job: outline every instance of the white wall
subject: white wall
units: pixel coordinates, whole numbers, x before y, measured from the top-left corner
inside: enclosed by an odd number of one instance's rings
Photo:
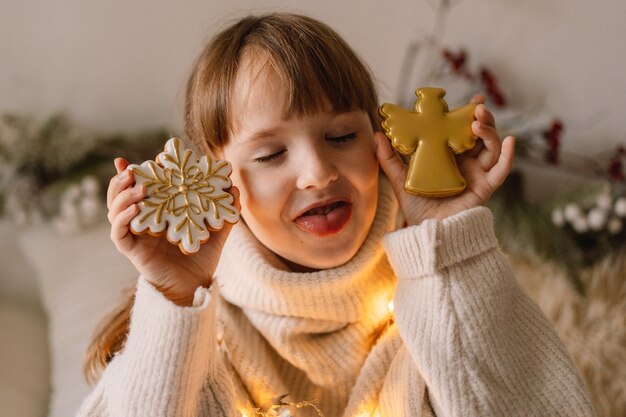
[[[319,0],[306,2],[291,0],[256,2],[249,0],[209,1],[191,0],[175,1],[133,0],[86,1],[82,0],[0,0],[0,111],[27,111],[42,115],[64,110],[75,120],[89,127],[105,131],[134,130],[163,124],[173,127],[173,133],[180,133],[180,113],[186,75],[195,55],[206,39],[227,20],[247,13],[280,10],[302,12],[321,19],[339,31],[365,59],[379,80],[382,100],[391,100],[398,82],[399,70],[407,43],[421,33],[429,31],[433,23],[432,0],[383,2],[379,0]],[[543,100],[549,111],[562,117],[566,124],[564,148],[586,153],[602,151],[625,139],[626,78],[624,69],[626,62],[626,3],[622,0],[590,1],[586,0],[464,0],[452,9],[444,42],[453,48],[466,47],[472,64],[486,64],[498,74],[505,91],[514,102],[523,105]]]

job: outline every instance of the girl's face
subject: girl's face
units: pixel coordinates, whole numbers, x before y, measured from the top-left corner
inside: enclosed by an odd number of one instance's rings
[[[261,243],[278,255],[294,270],[326,269],[343,264],[353,257],[364,241],[375,216],[378,187],[378,165],[375,155],[375,143],[370,119],[365,111],[352,111],[343,113],[325,112],[284,119],[283,84],[273,69],[246,58],[237,73],[231,109],[233,130],[227,145],[222,150],[222,157],[230,161],[233,167],[232,182],[240,188],[242,215],[251,231]]]

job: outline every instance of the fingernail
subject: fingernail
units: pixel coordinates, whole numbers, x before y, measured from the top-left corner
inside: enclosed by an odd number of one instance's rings
[[[142,185],[138,184],[136,184],[132,189],[132,193],[137,195],[141,194],[143,190],[142,189]]]
[[[123,172],[119,174],[119,180],[122,181],[126,180],[128,177],[128,172],[129,171],[125,170]]]
[[[135,206],[134,204],[130,206],[125,210],[130,213],[135,211],[136,204]]]

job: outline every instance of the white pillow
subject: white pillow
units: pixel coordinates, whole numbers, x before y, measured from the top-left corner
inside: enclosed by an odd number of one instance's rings
[[[41,311],[16,302],[4,297],[0,302],[0,415],[15,417],[45,417],[48,406],[49,385],[48,380],[48,353],[45,317]]]
[[[109,223],[103,223],[72,236],[60,236],[50,227],[41,227],[22,233],[20,244],[24,253],[37,272],[43,304],[48,316],[52,391],[50,401],[49,417],[65,417],[73,415],[91,389],[85,381],[82,371],[84,354],[96,326],[104,315],[120,302],[123,290],[135,284],[138,274],[130,262],[116,250],[109,238],[110,228]]]

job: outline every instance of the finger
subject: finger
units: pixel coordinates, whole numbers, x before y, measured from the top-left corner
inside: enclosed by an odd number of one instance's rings
[[[384,134],[380,132],[375,132],[376,148],[376,154],[381,168],[389,180],[395,192],[400,193],[403,189],[405,180],[407,173],[407,168],[401,158],[392,148],[390,142]]]
[[[120,213],[124,211],[130,206],[137,203],[142,200],[145,196],[146,188],[142,185],[135,185],[134,187],[126,189],[117,195],[114,199],[112,203],[107,216],[111,224],[113,224],[115,220]]]
[[[127,251],[132,243],[132,235],[130,231],[130,223],[139,210],[138,205],[134,204],[128,207],[115,218],[112,224],[110,236],[112,241],[119,250],[123,252]]]
[[[107,208],[111,209],[110,208],[113,200],[118,193],[128,187],[133,181],[133,175],[131,171],[126,169],[129,165],[128,161],[123,158],[115,158],[114,163],[117,173],[117,175],[112,178],[109,183],[109,186],[107,190]]]
[[[487,180],[492,186],[494,190],[502,184],[511,170],[513,164],[515,149],[515,138],[512,136],[507,136],[502,143],[502,150],[498,161],[487,174]]]
[[[501,151],[501,142],[499,137],[494,128],[475,120],[472,124],[472,129],[475,134],[480,137],[485,149],[480,152],[477,156],[480,166],[486,171],[490,170],[498,161]]]
[[[115,158],[114,163],[115,166],[118,174],[119,174],[128,167],[129,163],[127,160],[121,157],[117,157],[119,158]]]
[[[484,145],[482,139],[478,138],[473,148],[472,148],[468,151],[463,153],[456,157],[460,161],[461,161],[468,158],[473,158],[479,155],[482,150],[484,149]]]
[[[476,119],[480,122],[488,125],[495,128],[496,127],[495,120],[493,115],[484,104],[478,104],[475,109],[474,115]]]
[[[478,95],[474,95],[470,100],[470,103],[475,104],[482,104],[486,101],[485,100],[484,96],[477,94]]]
[[[107,191],[107,208],[110,209],[113,201],[120,192],[132,185],[133,179],[132,172],[128,170],[124,170],[119,174],[111,178]]]

